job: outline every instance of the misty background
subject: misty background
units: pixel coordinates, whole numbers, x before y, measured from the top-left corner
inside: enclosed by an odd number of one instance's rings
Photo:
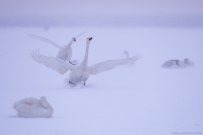
[[[0,59],[1,63],[0,74],[0,109],[0,135],[144,135],[183,135],[194,134],[198,135],[203,134],[203,100],[202,96],[203,64],[203,0],[12,0],[0,0],[0,34],[1,48]],[[88,37],[93,37],[88,53],[88,65],[93,65],[104,61],[127,58],[123,52],[127,51],[130,57],[140,54],[141,59],[133,64],[125,65],[97,75],[88,77],[87,85],[80,88],[73,88],[68,85],[66,81],[70,73],[69,71],[62,75],[33,60],[29,53],[39,49],[42,55],[56,57],[59,50],[47,42],[31,38],[27,34],[31,34],[47,38],[61,46],[67,45],[73,37],[86,30],[89,30],[83,35],[72,45],[73,53],[71,60],[76,60],[80,63],[84,58],[86,46],[85,42]],[[42,96],[45,96],[54,109],[53,117],[49,119],[29,119],[19,118],[16,110],[13,109],[13,104],[22,99],[32,97],[38,98]],[[180,68],[176,65],[177,68],[162,68],[162,64],[170,60],[178,60],[182,61],[187,58],[196,65],[195,66]]]
[[[24,0],[13,1],[9,0],[0,0],[0,27],[4,26],[8,27],[12,26],[19,27],[17,26],[30,27],[44,27],[46,28],[60,26],[74,27],[72,26],[88,27],[119,26],[152,27],[203,27],[203,0],[167,0],[163,1],[157,0],[110,0],[112,1],[106,0],[75,0],[61,0],[57,1],[53,0],[28,0],[30,1]]]

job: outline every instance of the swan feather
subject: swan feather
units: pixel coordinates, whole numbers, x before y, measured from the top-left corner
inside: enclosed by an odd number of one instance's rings
[[[50,57],[42,55],[39,51],[40,50],[36,50],[31,53],[31,57],[37,62],[44,65],[49,68],[54,70],[61,74],[63,74],[67,72],[68,70],[72,70],[75,66],[71,64],[68,62],[62,60],[56,57]]]
[[[28,34],[29,37],[36,39],[40,39],[41,41],[49,43],[60,49],[62,48],[62,47],[49,39],[48,39],[44,37],[39,36],[31,34]]]
[[[136,61],[140,59],[140,56],[138,55],[136,55],[132,58],[125,59],[111,60],[106,61],[90,66],[90,73],[93,75],[99,74],[99,73],[110,70],[118,66],[119,66],[129,63]]]

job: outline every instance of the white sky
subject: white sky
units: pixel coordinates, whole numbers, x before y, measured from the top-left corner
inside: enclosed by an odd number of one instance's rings
[[[0,15],[115,15],[130,14],[128,15],[135,14],[203,14],[203,0],[0,0]]]

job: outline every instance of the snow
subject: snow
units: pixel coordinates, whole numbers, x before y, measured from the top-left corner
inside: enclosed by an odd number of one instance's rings
[[[202,90],[203,86],[202,82],[203,78],[203,44],[203,28],[139,28],[135,27],[97,28],[99,27],[91,28],[73,44],[73,58],[81,62],[84,56],[86,38],[92,36],[93,39],[90,45],[89,56],[89,65],[112,59],[123,58],[123,52],[128,50],[130,57],[138,53],[142,56],[141,60],[135,62],[133,66],[122,66],[95,76],[91,76],[87,82],[87,86],[74,88],[70,88],[65,84],[64,79],[68,78],[69,72],[62,75],[36,62],[30,57],[30,53],[34,50],[39,48],[41,53],[48,56],[56,56],[58,50],[53,46],[39,40],[29,38],[26,34],[34,34],[48,38],[60,45],[66,45],[72,37],[77,35],[88,28],[74,28],[62,27],[50,28],[46,31],[39,28],[22,28],[14,27],[6,28],[0,27],[0,34],[1,48],[0,59],[1,63],[0,78],[0,109],[0,134],[3,135],[103,135],[133,135],[137,134],[148,135],[154,134],[158,135],[187,134],[203,134],[203,105]],[[39,98],[44,95],[55,110],[52,118],[21,118],[16,116],[16,112],[13,108],[13,104],[17,101],[24,98],[31,97]],[[165,69],[160,66],[169,59],[182,59],[187,58],[195,63],[195,66],[182,69]]]

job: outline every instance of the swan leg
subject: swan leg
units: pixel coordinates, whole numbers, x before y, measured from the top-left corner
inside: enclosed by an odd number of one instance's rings
[[[70,81],[69,80],[69,84],[76,86],[76,84]]]
[[[69,59],[69,63],[73,65],[77,65],[76,64],[72,63]]]

